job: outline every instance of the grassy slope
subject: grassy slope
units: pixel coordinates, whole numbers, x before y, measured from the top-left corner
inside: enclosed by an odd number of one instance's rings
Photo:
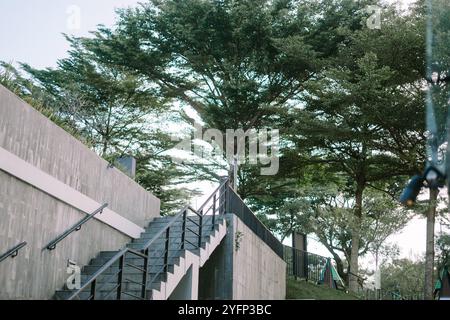
[[[317,285],[313,283],[300,280],[288,279],[287,284],[286,291],[287,289],[286,299],[303,299],[326,300],[356,300],[358,299],[355,295],[345,293],[344,291],[332,289],[321,285]]]

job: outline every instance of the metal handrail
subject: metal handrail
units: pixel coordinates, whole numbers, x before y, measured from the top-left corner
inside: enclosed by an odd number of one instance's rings
[[[247,205],[244,201],[235,190],[228,185],[227,192],[228,210],[241,219],[244,224],[251,230],[255,233],[255,235],[268,245],[279,257],[283,259],[283,244],[279,240],[267,227],[254,213]]]
[[[196,214],[196,215],[201,216],[200,213],[206,205],[213,197],[216,193],[228,183],[228,179],[225,179],[213,193],[205,200],[201,207],[197,210],[193,209],[191,206],[187,206],[182,209],[178,214],[176,214],[169,224],[159,232],[143,246],[142,250],[146,249],[162,235],[166,232],[166,230],[172,226],[177,220],[179,218],[184,214],[184,212],[189,210]]]
[[[228,183],[229,179],[227,178],[225,179],[224,179],[217,189],[214,190],[209,197],[205,200],[203,204],[198,210],[199,212],[203,210],[207,203],[213,198],[216,193]]]
[[[190,242],[185,239],[187,211],[191,211],[200,217],[199,234],[199,239],[198,246],[201,247],[202,235],[202,227],[203,209],[210,200],[228,183],[228,179],[225,179],[213,193],[212,193],[198,210],[193,209],[191,206],[186,206],[175,215],[167,225],[163,228],[151,239],[144,244],[139,251],[128,248],[124,248],[115,255],[88,279],[88,281],[84,284],[69,297],[68,300],[72,300],[85,290],[91,286],[91,294],[90,298],[95,298],[95,285],[98,278],[109,268],[118,261],[120,261],[119,271],[118,274],[119,276],[117,288],[117,296],[119,300],[122,293],[122,276],[125,257],[127,253],[131,253],[143,257],[145,262],[143,275],[142,296],[135,298],[145,299],[146,295],[148,266],[149,252],[149,247],[153,245],[160,237],[166,234],[165,248],[162,256],[156,258],[159,259],[164,258],[164,264],[160,271],[157,272],[151,281],[152,282],[163,272],[167,272],[170,231],[171,227],[181,218],[183,218],[183,227],[181,247],[180,249],[184,249],[184,242]],[[213,212],[213,224],[215,220],[215,212]],[[110,295],[114,290],[107,294]]]
[[[197,211],[191,207],[187,206],[178,212],[168,224],[167,226],[166,226],[162,229],[151,239],[145,243],[141,250],[144,250],[151,246],[156,240],[165,233],[167,229],[173,226],[177,221],[184,213],[186,211],[191,211],[198,215],[199,215]]]
[[[72,233],[76,231],[80,231],[83,225],[93,218],[99,213],[101,214],[103,211],[108,205],[107,202],[100,207],[93,212],[93,213],[89,214],[59,236],[55,239],[48,243],[44,248],[50,251],[51,251],[55,249],[57,244],[63,240]]]
[[[115,255],[98,270],[87,280],[85,284],[84,284],[74,293],[68,298],[68,300],[72,300],[81,292],[86,289],[104,272],[127,253],[127,252],[131,252],[135,254],[140,256],[141,254],[142,253],[136,251],[129,248],[125,248],[120,251]]]
[[[9,257],[14,258],[18,255],[19,250],[27,245],[27,242],[22,242],[6,252],[6,253],[0,256],[0,262],[1,262]]]
[[[272,233],[266,225],[254,214],[253,214],[256,219],[259,223],[265,230],[271,234],[273,234]],[[229,189],[240,201],[240,202],[246,206],[247,206],[240,196],[233,188],[229,188]]]

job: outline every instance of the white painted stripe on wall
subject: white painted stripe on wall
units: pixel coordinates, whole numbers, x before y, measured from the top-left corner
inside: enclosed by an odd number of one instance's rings
[[[99,203],[53,177],[6,150],[0,147],[0,169],[17,178],[37,188],[55,198],[83,212],[91,213],[100,207],[104,203]],[[139,238],[141,233],[145,231],[144,229],[110,209],[105,208],[101,214],[97,214],[94,218],[133,238]]]

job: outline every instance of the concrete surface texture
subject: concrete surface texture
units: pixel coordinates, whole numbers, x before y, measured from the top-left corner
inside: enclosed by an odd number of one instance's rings
[[[276,300],[285,299],[286,289],[286,263],[264,242],[243,223],[238,217],[234,216],[233,221],[233,232],[234,236],[233,251],[233,275],[232,279],[233,285],[233,299],[261,299]]]
[[[130,241],[130,237],[98,220],[92,219],[78,232],[71,235],[60,243],[54,251],[42,250],[46,244],[82,218],[84,214],[78,210],[5,172],[0,170],[0,255],[22,241],[27,241],[28,245],[20,251],[15,259],[10,258],[0,263],[0,299],[50,299],[55,290],[62,287],[68,276],[66,270],[68,258],[76,262],[80,266],[87,264],[99,251],[116,250]],[[154,217],[159,216],[159,200],[117,169],[108,167],[108,163],[66,132],[0,85],[0,147],[13,154],[35,167],[99,203],[109,203],[108,208],[140,227],[146,226]]]
[[[252,300],[278,300],[285,299],[286,289],[286,264],[272,249],[251,230],[247,227],[241,219],[233,214],[227,214],[227,235],[200,271],[199,280],[199,299]]]
[[[152,294],[153,300],[165,300],[169,299],[174,300],[198,300],[199,284],[199,269],[205,265],[216,249],[220,244],[226,235],[227,231],[226,221],[224,220],[219,223],[216,230],[209,236],[204,248],[199,248],[199,255],[192,253],[194,252],[187,251],[183,257],[180,257],[180,261],[178,265],[175,265],[173,272],[169,273],[168,278],[163,283],[162,281],[160,290],[153,290]]]

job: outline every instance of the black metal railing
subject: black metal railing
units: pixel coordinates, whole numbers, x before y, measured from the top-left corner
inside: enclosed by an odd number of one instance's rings
[[[211,195],[197,211],[188,205],[177,214],[154,236],[137,250],[126,248],[120,251],[90,277],[79,289],[69,296],[68,300],[73,300],[77,298],[83,298],[89,300],[108,299],[114,292],[117,300],[121,300],[124,295],[140,300],[148,300],[148,293],[156,283],[165,280],[171,263],[178,254],[190,246],[189,250],[200,249],[203,245],[202,241],[205,234],[205,229],[211,221],[211,230],[215,228],[216,216],[225,214],[226,195],[229,180],[223,180],[219,187]],[[181,242],[175,241],[179,236],[181,226]],[[171,237],[174,232],[178,232],[176,238]],[[136,270],[133,280],[131,270]],[[133,262],[131,256],[135,257]]]
[[[77,223],[63,233],[55,239],[53,240],[45,246],[45,249],[50,250],[50,251],[55,249],[57,244],[63,240],[71,234],[71,233],[76,232],[81,230],[82,226],[90,220],[94,218],[97,214],[104,212],[102,211],[108,206],[107,202],[90,214],[88,214],[82,219]]]
[[[21,249],[27,245],[27,242],[22,242],[6,252],[0,256],[0,262],[1,262],[9,257],[14,258],[18,255],[20,249]]]
[[[298,249],[293,248],[288,246],[284,246],[284,259],[287,265],[287,276],[296,278],[303,279],[317,283],[321,280],[321,274],[323,271],[329,258],[322,256]]]
[[[242,220],[244,224],[248,227],[264,242],[280,257],[283,258],[283,245],[272,233],[256,216],[233,189],[229,185],[227,189],[227,208],[226,206],[227,213],[233,213]]]

